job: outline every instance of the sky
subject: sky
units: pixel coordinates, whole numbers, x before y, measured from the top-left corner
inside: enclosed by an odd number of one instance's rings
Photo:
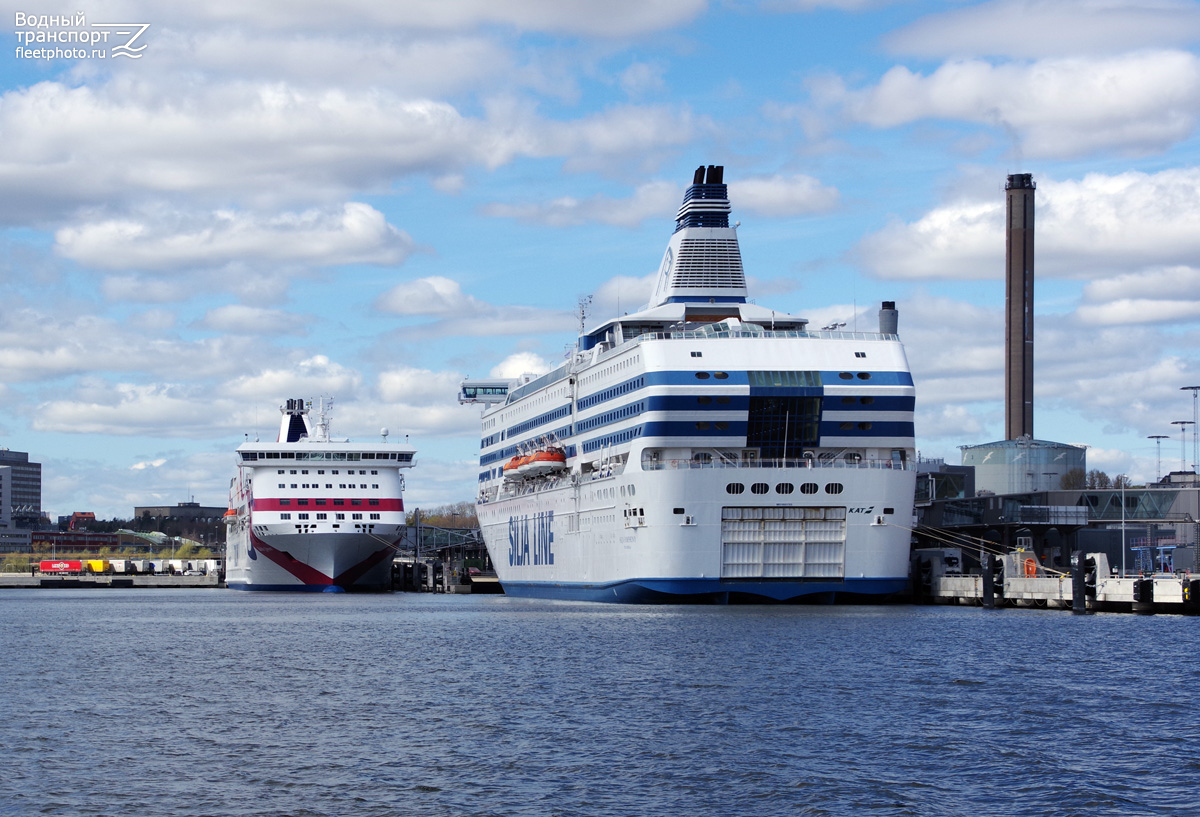
[[[1200,4],[1178,0],[604,0],[210,1],[197,5],[126,0],[72,5],[3,1],[9,46],[0,55],[0,444],[43,464],[43,509],[54,518],[77,510],[126,519],[137,505],[226,502],[236,446],[257,435],[273,441],[285,399],[333,397],[333,434],[373,442],[384,427],[419,450],[405,493],[409,509],[474,499],[480,410],[456,403],[461,379],[544,372],[561,362],[579,330],[578,302],[589,295],[588,324],[645,304],[684,189],[698,165],[723,164],[753,301],[812,321],[875,331],[880,301],[894,300],[917,390],[916,440],[921,456],[960,463],[959,447],[1003,439],[1004,184],[1009,173],[1032,173],[1036,184],[1035,437],[1088,446],[1088,466],[1141,481],[1190,463],[1193,398],[1183,387],[1200,384]]]

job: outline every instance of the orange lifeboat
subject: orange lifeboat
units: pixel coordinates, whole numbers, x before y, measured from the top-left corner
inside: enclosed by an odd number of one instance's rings
[[[514,455],[503,467],[503,475],[505,479],[514,480],[521,478],[520,468],[526,458],[520,455]]]
[[[566,455],[561,449],[550,448],[537,451],[529,458],[528,470],[531,476],[540,476],[566,469]]]

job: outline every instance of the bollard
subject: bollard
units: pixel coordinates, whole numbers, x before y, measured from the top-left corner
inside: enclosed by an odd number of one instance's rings
[[[995,605],[995,596],[994,577],[992,561],[993,556],[989,553],[984,553],[981,557],[981,565],[983,582],[982,593],[982,606],[986,609],[994,609]]]
[[[1072,553],[1071,560],[1072,592],[1072,614],[1087,614],[1087,561],[1083,552],[1077,550]]]

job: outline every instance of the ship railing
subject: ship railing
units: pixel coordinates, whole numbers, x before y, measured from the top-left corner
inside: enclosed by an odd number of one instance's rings
[[[641,463],[642,469],[646,471],[670,470],[723,469],[860,469],[916,471],[916,462],[899,462],[887,459],[866,459],[850,462],[840,459],[823,461],[819,459],[773,459],[769,458],[741,459],[728,458],[708,460],[676,459],[648,460]]]

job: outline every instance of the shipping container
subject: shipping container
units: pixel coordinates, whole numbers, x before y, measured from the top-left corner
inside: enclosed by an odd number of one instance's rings
[[[44,573],[80,573],[83,569],[83,563],[78,560],[63,560],[41,560],[39,570]]]
[[[84,569],[91,573],[101,574],[109,572],[109,561],[105,559],[88,559],[83,562]]]
[[[133,572],[131,568],[131,561],[126,559],[113,559],[109,561],[112,572],[122,574],[130,573]]]

